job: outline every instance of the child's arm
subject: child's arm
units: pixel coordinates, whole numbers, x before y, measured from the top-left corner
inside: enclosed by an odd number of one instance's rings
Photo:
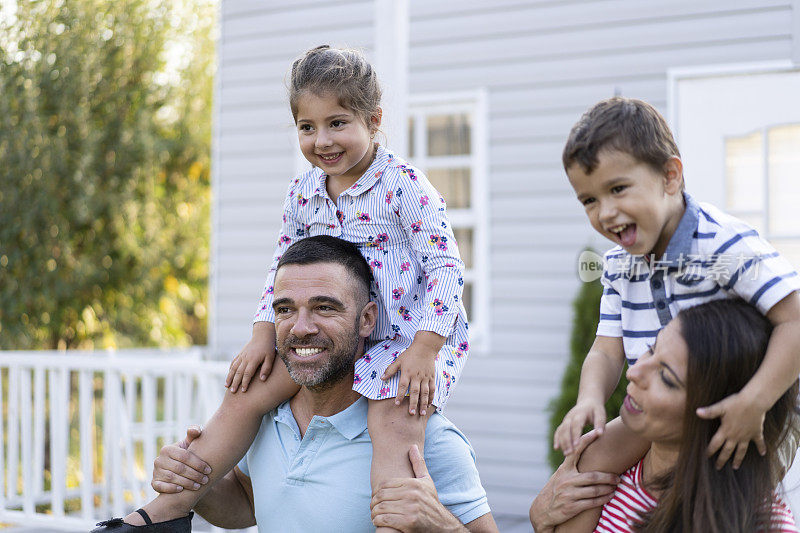
[[[398,173],[397,186],[404,194],[394,196],[395,208],[401,223],[425,275],[426,291],[422,310],[423,315],[413,342],[386,371],[382,379],[388,379],[399,369],[401,373],[401,381],[398,386],[398,396],[405,394],[405,386],[410,384],[409,412],[416,413],[417,405],[414,390],[428,391],[427,398],[420,397],[418,413],[424,414],[435,396],[435,360],[446,339],[452,332],[458,317],[463,288],[463,265],[451,226],[446,214],[446,206],[444,200],[422,173],[410,166]]]
[[[278,262],[285,251],[292,243],[308,236],[308,231],[297,212],[299,189],[303,182],[298,178],[291,181],[284,203],[284,209],[281,228],[264,287],[253,321],[253,333],[249,342],[233,360],[224,384],[234,393],[241,389],[245,393],[260,366],[259,376],[262,382],[266,380],[271,371],[275,356],[274,347],[275,338],[274,327],[274,314],[272,308],[273,284]]]
[[[554,434],[554,448],[562,450],[565,455],[573,452],[585,424],[590,423],[602,434],[605,426],[606,416],[604,404],[613,392],[621,375],[625,359],[623,344],[620,337],[597,336],[583,363],[576,405],[569,411]]]
[[[721,468],[733,454],[733,468],[738,468],[744,458],[750,441],[754,441],[759,452],[764,456],[766,448],[763,438],[764,415],[797,379],[800,372],[800,294],[793,292],[774,305],[766,315],[774,326],[765,357],[756,373],[739,393],[731,395],[713,405],[697,409],[697,415],[706,419],[721,418],[721,424],[709,444],[708,452],[710,456],[719,451],[716,468]]]

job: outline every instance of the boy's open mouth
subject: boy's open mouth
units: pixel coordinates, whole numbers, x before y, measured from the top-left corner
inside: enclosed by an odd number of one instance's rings
[[[636,242],[636,231],[637,227],[636,224],[623,224],[621,225],[609,228],[609,231],[617,235],[620,242],[623,247],[630,247]]]

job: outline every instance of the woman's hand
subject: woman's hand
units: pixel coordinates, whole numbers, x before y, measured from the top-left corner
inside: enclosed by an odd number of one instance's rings
[[[619,477],[613,474],[601,472],[579,472],[577,468],[581,455],[588,445],[599,436],[598,430],[591,430],[581,437],[573,453],[568,455],[535,498],[529,510],[529,517],[536,532],[548,532],[586,510],[601,506],[610,500],[613,496]]]

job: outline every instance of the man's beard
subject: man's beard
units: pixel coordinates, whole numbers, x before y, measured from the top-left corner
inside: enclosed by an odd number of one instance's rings
[[[286,365],[290,377],[299,385],[312,390],[322,390],[332,387],[345,377],[352,374],[360,339],[357,333],[357,327],[336,339],[336,350],[329,338],[313,336],[299,338],[290,334],[278,348],[278,354]],[[292,348],[298,346],[319,346],[329,351],[329,356],[325,362],[306,365],[302,361],[290,361],[287,355]]]

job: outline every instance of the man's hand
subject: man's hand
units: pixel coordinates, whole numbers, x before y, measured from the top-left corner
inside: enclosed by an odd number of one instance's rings
[[[415,478],[399,478],[390,480],[381,485],[375,493],[371,501],[372,520],[375,527],[391,527],[404,533],[455,532],[465,532],[465,528],[439,501],[437,492],[418,447],[414,444],[409,451],[409,456],[414,472]]]
[[[612,498],[619,479],[617,475],[600,472],[592,472],[580,473],[576,468],[581,455],[587,446],[600,435],[596,429],[587,433],[580,438],[574,453],[567,456],[536,497],[530,508],[529,515],[532,525],[537,533],[552,531],[557,526],[576,516],[581,512],[604,504]]]
[[[576,448],[583,429],[586,424],[592,424],[599,434],[602,434],[605,428],[606,418],[606,414],[604,406],[602,402],[598,402],[585,400],[577,403],[565,416],[562,422],[554,433],[554,449],[561,449],[565,456],[571,454]]]
[[[766,454],[766,448],[763,436],[763,425],[766,411],[756,402],[748,400],[741,393],[731,395],[716,403],[707,407],[698,408],[696,412],[699,417],[705,419],[721,418],[720,426],[710,441],[707,451],[709,458],[719,451],[716,463],[717,469],[721,469],[735,451],[732,464],[734,469],[738,469],[746,454],[750,440],[754,441],[758,451],[762,456]]]
[[[210,466],[193,453],[188,450],[190,443],[201,435],[203,429],[198,426],[190,426],[187,430],[186,438],[182,441],[162,447],[158,456],[154,461],[153,477],[151,485],[156,492],[163,493],[175,493],[183,491],[184,489],[197,490],[204,484],[208,482],[208,476],[211,472]]]

